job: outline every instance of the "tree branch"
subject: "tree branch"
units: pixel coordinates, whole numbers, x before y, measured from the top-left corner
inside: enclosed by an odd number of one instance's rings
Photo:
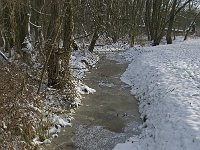
[[[0,51],[0,56],[2,56],[2,58],[8,62],[9,63],[10,63],[8,59],[3,52]]]

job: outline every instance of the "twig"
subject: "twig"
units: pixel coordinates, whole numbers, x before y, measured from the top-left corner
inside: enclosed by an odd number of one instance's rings
[[[30,21],[28,22],[33,26],[37,28],[41,28],[41,26],[35,24]]]
[[[2,56],[2,58],[8,62],[9,63],[10,63],[8,58],[6,57],[4,53],[0,51],[0,56]]]

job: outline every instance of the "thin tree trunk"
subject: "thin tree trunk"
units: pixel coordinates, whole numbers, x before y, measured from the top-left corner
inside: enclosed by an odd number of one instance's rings
[[[88,49],[91,53],[93,52],[96,42],[99,37],[98,33],[98,29],[95,29],[92,39],[90,45]]]
[[[151,13],[150,12],[151,8],[150,10],[151,6],[151,0],[147,0],[145,6],[145,26],[148,38],[149,41],[152,40],[153,34],[152,35],[151,24]]]
[[[172,9],[170,13],[170,17],[168,26],[167,35],[166,36],[167,44],[172,44],[172,36],[171,38],[172,33],[173,25],[175,17],[175,11],[177,3],[177,0],[174,0],[172,7]]]

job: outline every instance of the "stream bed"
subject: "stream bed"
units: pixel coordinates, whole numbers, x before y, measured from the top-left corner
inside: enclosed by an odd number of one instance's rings
[[[110,60],[105,54],[100,54],[100,61],[95,68],[94,68],[85,76],[84,83],[90,87],[96,90],[96,93],[88,95],[84,95],[85,98],[82,99],[83,106],[79,107],[73,117],[75,118],[72,122],[73,127],[68,127],[63,129],[59,136],[53,140],[51,145],[46,147],[46,149],[51,150],[111,150],[117,143],[121,143],[126,141],[130,136],[140,134],[139,126],[140,126],[142,122],[138,110],[138,106],[137,101],[134,96],[130,94],[130,88],[124,83],[120,80],[120,76],[126,69],[128,65],[127,63],[120,63],[114,60]]]

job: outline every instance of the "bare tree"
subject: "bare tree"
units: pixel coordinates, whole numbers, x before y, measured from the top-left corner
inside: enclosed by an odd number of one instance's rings
[[[172,44],[172,37],[171,37],[173,26],[175,19],[176,15],[188,4],[193,0],[188,0],[182,4],[182,5],[178,7],[177,5],[181,4],[180,3],[180,1],[178,4],[178,0],[174,0],[172,4],[172,7],[170,13],[169,18],[166,23],[168,23],[168,27],[166,36],[167,44]]]
[[[194,26],[198,16],[200,15],[200,12],[196,14],[194,18],[186,32],[184,39],[185,40],[187,40],[188,35],[192,28]]]

